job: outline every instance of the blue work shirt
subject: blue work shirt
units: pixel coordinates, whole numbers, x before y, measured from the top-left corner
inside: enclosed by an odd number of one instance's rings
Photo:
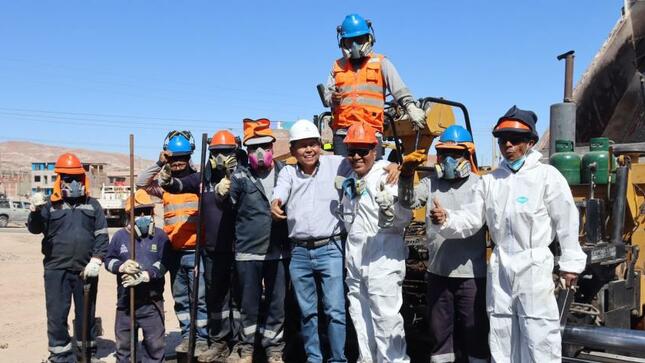
[[[170,243],[168,237],[164,231],[159,228],[155,228],[153,237],[148,236],[142,239],[135,239],[135,247],[136,261],[140,264],[142,271],[147,271],[151,280],[147,283],[142,283],[136,286],[135,293],[136,304],[144,304],[156,301],[163,300],[165,266],[168,258],[167,253],[171,250],[168,248]],[[129,288],[127,289],[122,286],[122,273],[118,272],[121,265],[130,258],[130,235],[129,230],[122,228],[114,234],[109,245],[105,261],[105,265],[106,269],[117,276],[117,308],[127,308],[129,305]]]

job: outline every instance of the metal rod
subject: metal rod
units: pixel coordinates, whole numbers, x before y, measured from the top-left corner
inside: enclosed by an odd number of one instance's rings
[[[629,170],[628,166],[619,166],[616,170],[616,184],[615,197],[612,209],[612,221],[611,242],[615,244],[624,244],[623,237],[623,233],[625,217],[626,195]]]
[[[564,102],[573,102],[573,96],[572,98],[573,90],[573,78],[574,52],[575,51],[571,50],[556,57],[559,60],[565,59],[565,69],[564,92]]]
[[[201,248],[203,237],[203,230],[204,223],[203,218],[203,206],[204,200],[203,196],[206,183],[206,151],[208,147],[208,138],[206,133],[202,134],[201,164],[200,185],[198,209],[198,226],[196,234],[195,257],[195,264],[193,270],[193,278],[191,296],[190,316],[189,339],[189,345],[187,361],[191,363],[194,361],[196,326],[196,319],[198,300],[199,282],[201,258]]]
[[[81,348],[82,360],[83,363],[90,363],[88,351],[89,332],[90,306],[90,293],[91,283],[90,279],[84,276],[83,289],[83,307],[82,314],[83,312],[82,331],[82,344]]]
[[[642,357],[645,356],[645,331],[626,329],[573,325],[567,325],[563,331],[563,343],[567,344],[580,345],[590,348],[626,352]]]
[[[134,135],[130,133],[129,140],[130,174],[130,247],[130,259],[136,261],[134,220],[135,216],[134,183]],[[129,307],[130,309],[130,362],[137,362],[136,355],[137,335],[138,335],[136,323],[135,286],[131,286],[129,291],[130,295]]]

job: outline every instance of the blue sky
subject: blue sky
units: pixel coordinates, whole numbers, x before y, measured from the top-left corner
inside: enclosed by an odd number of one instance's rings
[[[388,2],[327,1],[323,2],[253,1],[127,1],[117,0],[19,1],[1,0],[0,5],[0,123],[3,127],[0,140],[28,140],[51,144],[127,152],[128,133],[135,133],[137,154],[149,158],[156,158],[168,129],[190,129],[195,135],[228,127],[239,133],[243,117],[291,121],[323,112],[314,85],[325,81],[333,61],[340,55],[334,30],[348,12],[357,12],[373,21],[376,34],[375,50],[389,56],[416,97],[433,96],[462,101],[469,109],[482,165],[490,163],[492,123],[513,104],[538,112],[540,133],[548,126],[549,105],[562,100],[564,64],[556,60],[557,55],[573,48],[576,52],[575,81],[580,77],[619,18],[622,0],[482,1],[469,0]]]

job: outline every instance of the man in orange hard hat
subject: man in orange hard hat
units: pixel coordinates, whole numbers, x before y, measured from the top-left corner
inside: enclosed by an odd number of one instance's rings
[[[253,359],[256,337],[261,335],[260,344],[263,351],[259,354],[266,354],[268,363],[279,363],[283,362],[286,283],[286,270],[289,254],[289,241],[286,221],[273,221],[271,215],[270,198],[283,163],[273,159],[273,146],[275,139],[268,119],[263,118],[255,120],[244,119],[244,144],[247,148],[250,168],[240,168],[232,175],[230,192],[223,190],[218,192],[218,197],[231,203],[236,213],[235,269],[237,277],[236,281],[240,304],[241,325],[238,332],[239,340],[234,353],[239,363],[251,363]]]
[[[194,351],[200,363],[229,358],[230,350],[229,344],[234,343],[233,318],[231,300],[231,282],[234,260],[233,248],[235,225],[235,215],[229,203],[223,203],[216,198],[216,193],[225,194],[230,190],[231,176],[238,167],[237,146],[234,134],[226,130],[220,130],[212,136],[209,146],[210,156],[203,170],[180,178],[172,176],[168,166],[162,168],[158,176],[159,184],[167,193],[200,193],[201,172],[206,172],[206,185],[204,186],[202,215],[204,236],[204,249],[203,260],[208,320],[209,348],[205,351]]]
[[[91,284],[90,293],[90,310],[86,315],[89,319],[89,337],[85,337],[89,344],[93,362],[100,362],[95,356],[96,346],[94,325],[96,290],[99,271],[108,246],[108,229],[103,210],[97,200],[89,196],[89,181],[84,168],[80,161],[74,154],[65,153],[58,158],[54,170],[57,175],[52,196],[47,203],[41,192],[33,195],[27,227],[32,234],[43,234],[42,244],[47,317],[47,330],[50,354],[49,362],[76,362],[75,351],[80,351],[82,339],[77,340],[77,347],[73,347],[67,328],[67,320],[73,296],[75,309],[75,318],[74,331],[76,337],[82,337],[82,324],[85,319],[82,310],[84,281]]]
[[[386,183],[388,175],[385,169],[390,163],[386,161],[376,161],[376,147],[378,143],[375,129],[366,124],[357,123],[349,127],[345,140],[348,152],[347,158],[354,171],[339,185],[342,192],[341,202],[343,219],[347,233],[345,248],[349,310],[356,331],[361,362],[410,362],[407,354],[403,319],[399,312],[402,305],[402,285],[405,274],[405,260],[407,256],[407,249],[403,237],[404,230],[411,218],[411,212],[399,206],[397,202],[397,186]]]

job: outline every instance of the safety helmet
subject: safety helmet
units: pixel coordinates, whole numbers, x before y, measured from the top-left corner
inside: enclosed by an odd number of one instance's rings
[[[154,208],[154,204],[149,194],[143,189],[138,189],[134,194],[134,205],[135,211],[138,209],[150,208]],[[125,208],[126,213],[130,213],[131,207],[132,195],[126,199]]]
[[[270,120],[263,118],[255,120],[248,118],[243,119],[244,135],[244,140],[243,142],[245,146],[253,145],[270,143],[275,141],[276,139],[273,135],[272,131],[270,127]]]
[[[343,141],[346,144],[370,144],[375,145],[379,143],[376,136],[376,131],[370,126],[366,124],[361,122],[362,123],[355,123],[348,128],[346,136]]]
[[[337,27],[337,32],[340,39],[356,37],[371,33],[371,21],[365,19],[357,14],[353,13],[348,15],[347,15],[341,25]]]
[[[230,131],[224,130],[220,130],[215,133],[212,137],[209,146],[209,150],[226,149],[233,149],[237,148],[237,145],[235,137]]]
[[[539,138],[536,128],[537,116],[533,111],[519,109],[515,104],[507,111],[505,115],[499,118],[493,130],[493,136],[498,137],[505,133],[513,133],[526,134],[529,138],[535,142],[537,142]]]
[[[173,130],[168,133],[164,141],[163,149],[172,153],[172,156],[176,156],[191,155],[195,149],[195,145],[193,137],[190,131],[183,131]]]
[[[60,155],[56,162],[54,171],[58,174],[68,174],[72,175],[85,174],[85,170],[82,165],[80,161],[74,154],[70,153],[65,153]]]
[[[320,133],[318,129],[313,122],[305,119],[302,119],[295,122],[289,130],[289,142],[305,139],[314,138],[319,139],[321,138]]]
[[[463,127],[459,125],[452,125],[445,129],[441,135],[439,141],[443,143],[448,142],[460,143],[463,142],[473,142],[472,136],[471,136],[470,132]]]

